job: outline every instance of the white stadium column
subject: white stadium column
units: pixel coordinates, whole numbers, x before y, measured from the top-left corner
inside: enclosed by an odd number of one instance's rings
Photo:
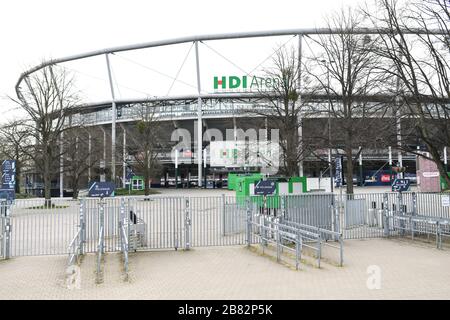
[[[202,142],[203,138],[202,129],[202,100],[200,95],[201,93],[200,69],[199,61],[198,42],[199,41],[195,41],[196,65],[197,78],[198,100],[198,112],[197,123],[198,121],[197,128],[197,146],[196,151],[197,155],[198,173],[198,186],[201,187],[202,185]]]
[[[301,75],[302,69],[301,71],[302,51],[302,44],[303,34],[299,34],[298,55],[298,108],[301,108],[301,85],[302,87],[301,79]],[[298,120],[299,126],[298,126],[299,148],[300,148],[299,152],[302,159],[299,163],[299,176],[303,176],[304,175],[303,170],[304,172],[303,165],[303,138],[302,121],[302,117],[301,112],[298,112]]]
[[[112,79],[110,63],[109,58],[109,53],[105,54],[107,65],[108,74],[111,93],[112,101],[112,110],[111,115],[112,119],[111,124],[112,124],[111,139],[111,180],[114,184],[115,182],[115,176],[116,178],[115,171],[115,167],[116,133],[116,104],[115,100],[114,87]]]

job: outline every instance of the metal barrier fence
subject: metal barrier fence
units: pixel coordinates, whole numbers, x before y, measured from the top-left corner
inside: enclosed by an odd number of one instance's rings
[[[273,217],[282,217],[283,221],[316,227],[342,234],[343,239],[371,238],[388,236],[400,236],[406,232],[405,224],[411,229],[407,221],[395,218],[407,215],[450,219],[450,207],[444,207],[441,200],[444,195],[435,193],[389,193],[343,195],[342,202],[339,195],[325,193],[261,197],[238,197],[225,195],[206,197],[161,196],[112,198],[84,198],[79,200],[59,199],[52,199],[51,204],[42,199],[32,199],[16,200],[11,205],[1,204],[0,235],[0,253],[3,258],[28,255],[59,254],[70,254],[73,260],[76,249],[83,253],[97,253],[100,239],[102,243],[103,253],[123,251],[124,235],[127,234],[128,250],[172,249],[209,246],[242,245],[246,243],[247,217],[249,212],[253,215],[264,214]],[[441,224],[437,232],[436,225],[417,220],[413,222],[413,235],[432,235],[438,232],[440,239],[450,233],[447,225]],[[331,233],[321,233],[322,240],[336,240]],[[99,233],[101,221],[104,230]]]
[[[68,247],[69,257],[67,266],[69,267],[75,263],[77,264],[80,262],[80,258],[84,253],[85,234],[86,234],[85,230],[86,226],[85,219],[85,204],[83,200],[81,200],[79,211],[80,215],[79,216],[79,222],[78,231],[75,236],[70,243]]]
[[[301,257],[301,251],[303,247],[302,239],[295,228],[286,226],[282,229],[277,222],[272,221],[268,224],[265,223],[267,219],[262,219],[262,223],[250,219],[248,222],[249,234],[257,237],[262,248],[263,254],[268,242],[273,242],[276,246],[277,263],[281,260],[281,249],[292,250],[295,254],[295,265],[297,271],[299,268]],[[284,242],[284,240],[294,243],[295,247],[294,248],[287,246]],[[254,242],[248,240],[248,247]],[[320,256],[319,258],[319,266],[320,264]]]
[[[125,277],[125,280],[128,280],[128,269],[129,261],[128,257],[129,247],[129,234],[125,226],[126,225],[128,225],[128,230],[130,230],[129,227],[126,217],[125,206],[125,199],[121,199],[120,221],[119,223],[120,233],[121,250],[123,257],[123,265]]]
[[[78,231],[79,219],[79,209],[80,205],[78,200],[52,199],[51,202],[47,202],[43,199],[24,199],[22,200],[15,200],[9,208],[10,212],[9,221],[11,228],[9,248],[11,257],[33,255],[68,254],[68,245],[75,236]]]
[[[121,236],[121,250],[123,257],[123,262],[124,272],[127,279],[128,277],[128,267],[129,263],[128,254],[129,250],[128,241],[128,235],[125,230],[125,226],[123,224],[120,228]]]
[[[310,225],[302,224],[283,219],[281,216],[277,217],[271,216],[264,214],[253,214],[249,213],[247,223],[247,245],[254,243],[253,236],[257,237],[258,241],[261,245],[263,254],[268,242],[275,243],[278,262],[280,259],[280,254],[283,249],[292,250],[295,254],[295,258],[296,270],[298,268],[304,248],[309,248],[314,252],[317,260],[317,265],[320,269],[323,252],[323,247],[327,247],[339,250],[338,259],[339,266],[343,266],[343,239],[342,234],[337,232]],[[335,239],[338,245],[334,244],[336,242],[328,242],[326,239]],[[295,248],[285,245],[291,242]]]

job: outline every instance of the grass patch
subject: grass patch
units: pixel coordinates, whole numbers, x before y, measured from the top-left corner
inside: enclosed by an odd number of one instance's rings
[[[119,196],[134,195],[145,195],[144,192],[144,190],[136,190],[120,189],[116,189],[114,193],[115,196]],[[150,189],[149,192],[150,195],[155,194],[160,194],[160,192],[154,189]]]
[[[20,193],[16,193],[15,196],[16,199],[21,199],[34,198],[37,196],[29,194],[24,193],[26,194]]]

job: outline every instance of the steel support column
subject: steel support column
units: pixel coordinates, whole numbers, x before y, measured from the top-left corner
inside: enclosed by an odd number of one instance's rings
[[[301,108],[301,104],[302,102],[300,93],[302,84],[301,81],[301,77],[302,69],[301,71],[302,55],[302,46],[303,34],[298,34],[299,39],[298,48],[298,95],[299,93],[298,100],[298,108]],[[303,141],[302,118],[301,111],[299,111],[298,114],[298,128],[299,146],[300,150],[299,151],[301,158],[303,158]],[[299,176],[303,176],[303,160],[301,159],[299,163]]]
[[[109,58],[109,54],[105,54],[107,66],[109,81],[111,93],[112,100],[111,105],[112,103],[112,111],[111,115],[112,119],[111,144],[111,180],[115,185],[115,176],[116,178],[115,172],[116,167],[115,169],[116,162],[115,164],[116,136],[116,104],[115,100],[114,87],[112,79],[111,68]]]
[[[123,133],[123,161],[122,180],[122,186],[124,190],[126,187],[126,169],[127,165],[126,160],[127,162],[126,144],[127,143],[126,136],[126,131],[125,126],[121,124],[121,126]],[[145,183],[147,183],[146,181]],[[131,184],[131,181],[130,182]]]
[[[63,150],[63,146],[64,132],[61,132],[60,139],[60,166],[59,189],[61,199],[63,196],[64,180],[63,165],[64,167]]]
[[[90,132],[88,132],[88,182],[92,181],[91,180],[91,172],[92,160],[91,156],[92,152],[92,137]]]
[[[100,127],[103,133],[103,169],[107,168],[106,167],[106,131],[102,126]],[[103,172],[100,176],[100,180],[101,182],[105,182],[106,180],[105,174]],[[100,169],[102,166],[102,164],[100,164]]]
[[[196,66],[197,80],[198,98],[198,102],[197,133],[197,142],[196,140],[197,147],[197,151],[196,149],[197,154],[198,176],[198,187],[202,187],[202,143],[203,139],[202,128],[203,123],[202,122],[202,100],[200,96],[201,92],[200,68],[199,60],[198,41],[195,41]]]

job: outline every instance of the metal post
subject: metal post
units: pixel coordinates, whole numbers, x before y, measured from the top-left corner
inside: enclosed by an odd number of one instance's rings
[[[385,193],[383,195],[383,206],[384,224],[384,236],[388,237],[389,235],[389,220],[388,201],[388,195],[389,194]]]
[[[199,60],[198,41],[195,41],[196,66],[197,79],[198,99],[198,111],[197,122],[198,127],[197,128],[197,151],[198,173],[198,187],[200,188],[202,185],[202,143],[203,139],[202,128],[202,100],[200,96],[201,92],[200,69]]]
[[[80,254],[83,255],[85,251],[85,247],[84,249],[86,237],[86,233],[85,212],[85,199],[80,199],[80,231],[81,229],[80,236]]]
[[[63,146],[64,132],[61,132],[60,137],[60,171],[59,186],[60,198],[63,198],[64,178],[63,169],[64,164],[63,153]]]
[[[447,147],[444,147],[444,163],[446,171],[450,170],[448,168],[448,162],[447,151]]]
[[[102,127],[104,126],[100,126],[101,129],[103,133],[103,161],[100,161],[100,168],[102,169],[106,169],[106,130]],[[100,174],[100,182],[104,182],[106,181],[106,177],[104,171]]]
[[[112,134],[111,140],[112,138],[111,145],[111,181],[115,184],[115,164],[116,130],[116,106],[114,90],[114,86],[113,84],[111,70],[109,58],[109,53],[105,54],[107,65],[108,74],[111,93],[112,101],[112,127],[111,136]]]
[[[362,151],[361,151],[360,152],[359,157],[359,161],[360,177],[360,186],[363,187],[364,183],[363,172],[363,168],[362,155]],[[360,151],[361,149],[361,148],[360,146]]]
[[[300,269],[299,268],[299,264],[301,260],[301,252],[300,248],[301,238],[298,233],[296,236],[295,250],[296,252],[296,270]]]
[[[413,209],[412,207],[412,216],[414,216],[417,214],[417,195],[414,191],[412,194]],[[412,217],[410,219],[410,223],[412,239],[414,239],[414,232],[416,225],[416,223],[412,221]]]
[[[125,199],[123,198],[121,198],[120,207],[120,219],[118,220],[122,221],[124,220],[126,216],[125,213]]]
[[[191,224],[190,211],[190,200],[189,198],[185,198],[185,250],[189,250],[190,248],[190,228]]]
[[[328,149],[329,147],[328,153],[328,157],[330,173],[330,191],[332,194],[334,189],[333,182],[333,169],[332,156],[331,135],[331,106],[330,97],[328,100]],[[329,95],[330,87],[330,79],[329,66],[327,61],[327,87],[328,93]]]
[[[340,252],[340,265],[342,268],[343,264],[343,237],[342,232],[339,236]]]
[[[234,150],[237,150],[237,129],[236,118],[233,112],[233,132],[234,146]],[[238,160],[237,158],[233,156],[233,164],[236,165]],[[233,154],[234,156],[234,153]]]
[[[437,221],[436,224],[436,245],[437,249],[441,249],[442,248],[441,245],[441,233],[439,221]]]
[[[5,220],[4,239],[4,243],[3,241],[4,246],[3,250],[5,259],[10,259],[11,257],[11,232],[10,211],[10,205],[5,201],[4,201],[0,204],[5,207]]]
[[[321,267],[321,237],[319,230],[319,228],[317,228],[318,230],[317,248],[318,269],[319,268]]]
[[[226,220],[225,200],[225,194],[222,194],[222,235],[225,236],[226,232],[225,222]]]
[[[99,226],[99,237],[101,245],[100,247],[100,251],[103,255],[104,251],[104,234],[105,230],[104,221],[104,205],[103,198],[100,199],[99,216],[100,221]]]
[[[398,215],[403,217],[404,216],[403,207],[403,201],[402,192],[399,191],[398,194]],[[405,233],[405,222],[402,218],[400,221],[401,235],[403,236]]]
[[[204,173],[204,187],[206,190],[207,186],[207,158],[206,160],[207,153],[207,149],[205,149],[207,148],[203,149],[203,157]]]
[[[299,37],[298,52],[298,104],[301,105],[301,88],[302,86],[301,77],[302,69],[301,71],[302,55],[302,44],[303,34],[299,34],[298,37]],[[303,148],[303,144],[302,119],[301,112],[298,112],[298,129],[299,145],[300,149],[299,152],[301,156],[302,154]],[[299,163],[299,176],[303,176],[304,175],[303,170],[304,172],[303,165],[303,161],[302,159]]]
[[[178,188],[178,149],[176,149],[175,152],[175,188]]]
[[[276,248],[277,258],[277,262],[281,261],[280,260],[280,243],[281,239],[280,238],[279,229],[277,229],[276,234]]]
[[[390,179],[390,183],[392,186],[392,153],[391,146],[389,146],[388,149],[388,159],[390,170],[390,176],[389,174]]]
[[[282,195],[280,199],[281,201],[281,214],[279,218],[279,223],[282,223],[283,221],[283,220],[287,219],[286,200],[286,195]]]
[[[123,189],[127,188],[126,187],[126,168],[127,164],[126,162],[127,158],[126,147],[126,130],[124,126],[122,126],[123,134],[123,160],[122,185]],[[147,183],[146,181],[145,183]],[[130,182],[131,184],[131,181]]]
[[[251,204],[250,198],[248,198],[246,199],[247,209],[247,244],[248,248],[250,246],[252,242],[251,239],[252,223],[252,219]]]
[[[91,161],[92,145],[91,138],[91,134],[89,131],[88,136],[88,154],[89,152],[88,159],[88,182],[92,181],[91,180]]]
[[[397,77],[396,82],[396,93],[397,93],[395,101],[396,105],[395,107],[395,111],[396,129],[397,129],[396,136],[397,141],[398,157],[398,162],[400,167],[403,167],[402,157],[401,146],[402,148],[401,126],[401,120],[400,99],[400,89],[401,84],[400,81],[401,81],[400,77]],[[403,55],[400,52],[400,62],[402,62]],[[399,177],[403,179],[403,173],[399,173]]]
[[[330,175],[330,191],[332,194],[334,190],[333,181],[333,172],[332,155],[332,150],[330,146],[328,156],[329,165]]]

